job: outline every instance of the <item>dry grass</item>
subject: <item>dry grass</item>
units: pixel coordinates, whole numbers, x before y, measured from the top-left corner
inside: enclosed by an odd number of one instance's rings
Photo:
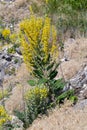
[[[19,110],[23,109],[24,105],[24,99],[23,98],[24,94],[30,87],[27,82],[27,81],[29,78],[29,74],[25,64],[22,64],[17,73],[16,76],[10,77],[12,78],[5,81],[4,82],[4,86],[12,84],[13,86],[12,94],[11,95],[8,99],[7,101],[6,99],[5,106],[9,113],[11,113],[14,111],[12,110],[19,109]]]

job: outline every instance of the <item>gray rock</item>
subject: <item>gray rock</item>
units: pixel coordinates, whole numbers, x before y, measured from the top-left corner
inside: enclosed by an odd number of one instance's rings
[[[18,53],[17,52],[15,54],[8,54],[8,51],[7,50],[8,50],[8,47],[5,47],[0,51],[0,66],[4,66],[4,70],[6,73],[5,72],[4,79],[7,79],[8,77],[11,76],[13,73],[11,73],[12,71],[11,70],[12,70],[12,68],[14,68],[14,70],[17,70],[20,66],[23,60],[22,60],[22,56],[20,50],[19,49],[17,51],[18,51]],[[1,75],[1,71],[0,71],[0,75]],[[20,53],[18,54],[18,53]],[[1,67],[1,68],[3,68]],[[10,70],[8,71],[8,70]],[[10,46],[11,47],[11,46]],[[1,69],[0,69],[1,70]]]
[[[11,124],[14,128],[14,130],[23,130],[24,129],[23,126],[23,122],[22,121],[17,118],[19,117],[17,117],[13,115],[12,114],[11,119],[12,117]]]
[[[82,69],[72,78],[71,78],[64,88],[63,92],[64,91],[66,91],[70,89],[74,89],[75,90],[75,94],[77,95],[79,100],[87,99],[87,65],[82,68],[84,69]]]
[[[86,66],[81,70],[71,79],[70,78],[69,84],[70,82],[70,86],[72,86],[72,87],[76,92],[79,97],[83,99],[86,98],[87,98],[86,93],[87,95],[87,66]]]
[[[77,103],[74,107],[76,109],[85,109],[83,108],[87,107],[87,99],[83,100],[82,100]]]

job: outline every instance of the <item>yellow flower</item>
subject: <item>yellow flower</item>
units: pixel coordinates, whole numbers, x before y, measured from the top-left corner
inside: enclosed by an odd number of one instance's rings
[[[48,89],[45,87],[42,88],[41,86],[41,88],[37,86],[35,88],[30,90],[26,92],[25,97],[26,100],[28,100],[32,98],[33,96],[37,97],[41,99],[43,99],[47,98],[48,94]]]
[[[9,29],[4,29],[2,32],[3,37],[5,38],[9,37],[10,33],[11,33]]]
[[[38,18],[33,15],[32,16],[31,14],[30,19],[26,19],[21,22],[20,25],[20,37],[22,52],[24,60],[28,67],[31,73],[33,69],[33,64],[34,66],[36,59],[34,58],[38,55],[40,55],[41,57],[40,51],[43,55],[43,57],[42,58],[45,63],[46,63],[46,62],[50,53],[51,56],[53,56],[53,52],[54,53],[58,54],[55,52],[58,51],[56,43],[57,39],[57,33],[55,28],[52,24],[51,26],[51,19],[48,17],[42,18]],[[54,48],[55,46],[55,50]]]
[[[7,121],[11,119],[9,115],[7,113],[3,106],[0,106],[0,126],[1,126]]]

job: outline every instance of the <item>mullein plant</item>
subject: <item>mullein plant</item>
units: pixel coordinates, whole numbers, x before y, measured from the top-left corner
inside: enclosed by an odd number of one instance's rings
[[[58,51],[57,36],[57,32],[55,26],[51,24],[51,20],[50,18],[46,16],[45,18],[38,18],[33,15],[35,14],[32,14],[30,18],[31,19],[26,19],[21,22],[20,25],[20,36],[21,48],[24,60],[24,61],[27,65],[28,68],[30,72],[34,78],[34,80],[29,80],[29,84],[33,86],[44,84],[49,90],[49,96],[50,102],[56,100],[56,98],[62,94],[63,93],[63,89],[65,84],[63,81],[63,79],[55,79],[58,73],[57,69],[60,63],[58,61]],[[63,99],[67,96],[65,94],[65,96]],[[59,99],[61,100],[60,97]]]
[[[59,47],[57,41],[57,32],[55,26],[51,24],[51,19],[48,17],[47,16],[43,18],[39,17],[36,17],[33,13],[32,9],[30,6],[31,14],[30,19],[27,19],[23,20],[20,24],[20,33],[19,31],[20,43],[21,50],[23,57],[24,61],[26,64],[30,73],[31,73],[32,78],[33,79],[28,81],[29,85],[33,86],[33,88],[26,93],[24,98],[26,103],[26,108],[24,112],[22,113],[18,111],[15,111],[17,116],[19,116],[19,119],[23,121],[24,123],[24,127],[27,128],[39,114],[41,114],[46,113],[47,109],[55,106],[57,104],[55,103],[60,103],[64,101],[65,98],[69,99],[73,97],[74,93],[73,90],[64,91],[64,89],[65,83],[63,79],[58,79],[56,78],[58,73],[57,69],[60,64],[59,59],[58,61],[59,53],[58,51]]]

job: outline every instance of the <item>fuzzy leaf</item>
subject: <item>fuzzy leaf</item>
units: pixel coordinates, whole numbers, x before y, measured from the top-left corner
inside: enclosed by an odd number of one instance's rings
[[[59,89],[62,90],[64,87],[65,85],[65,81],[64,83],[63,79],[60,79],[56,80],[55,84],[54,82],[55,89]]]
[[[52,79],[53,79],[57,76],[58,72],[54,70],[52,71],[51,72],[49,76],[51,80]]]
[[[35,86],[37,84],[35,80],[28,80],[28,84],[31,86]]]
[[[34,71],[33,69],[33,74],[40,78],[44,77],[43,76],[43,72],[41,70],[35,69]]]
[[[41,78],[38,82],[38,84],[45,84],[48,80],[49,79]]]

